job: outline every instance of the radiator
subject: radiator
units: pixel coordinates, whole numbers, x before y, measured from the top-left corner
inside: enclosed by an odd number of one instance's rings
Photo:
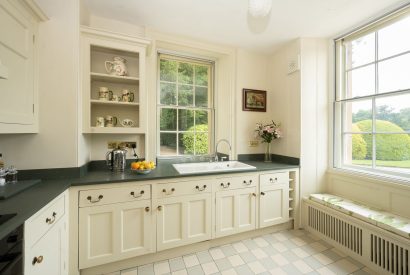
[[[304,220],[305,228],[310,232],[322,238],[352,257],[380,274],[406,275],[410,275],[409,268],[409,259],[410,241],[387,231],[324,206],[306,200],[303,206],[305,215]]]

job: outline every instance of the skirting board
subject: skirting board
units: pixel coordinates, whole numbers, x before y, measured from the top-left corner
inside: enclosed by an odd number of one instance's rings
[[[293,228],[293,222],[292,220],[286,223],[265,228],[250,231],[225,237],[202,242],[171,249],[145,255],[133,258],[99,266],[81,270],[81,275],[90,275],[110,273],[146,264],[169,259],[209,249],[218,246],[260,236],[277,232],[292,228]]]

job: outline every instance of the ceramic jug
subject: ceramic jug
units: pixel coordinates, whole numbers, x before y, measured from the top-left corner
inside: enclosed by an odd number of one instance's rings
[[[112,75],[122,76],[126,76],[128,75],[128,71],[126,65],[126,59],[117,56],[117,57],[112,58],[115,60],[113,61],[105,61],[105,66],[107,73],[108,73]]]

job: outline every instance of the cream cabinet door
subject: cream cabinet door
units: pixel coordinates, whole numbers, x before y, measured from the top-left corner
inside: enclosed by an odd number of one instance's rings
[[[80,269],[91,267],[149,253],[153,251],[152,241],[154,228],[153,229],[151,210],[151,200],[142,200],[140,201],[80,208],[79,213],[79,265]]]
[[[215,236],[220,237],[255,229],[256,227],[256,186],[251,188],[247,188],[218,192],[216,194],[216,229]]]
[[[205,194],[181,196],[158,200],[157,215],[157,250],[159,251],[211,239],[211,193]]]
[[[260,197],[259,225],[260,228],[282,223],[288,221],[289,217],[289,189],[288,184],[273,184],[275,185],[266,186],[261,188]]]
[[[29,275],[38,275],[51,274],[60,275],[67,274],[67,266],[65,253],[67,249],[67,244],[65,241],[65,221],[61,220],[32,246],[29,250],[25,252],[25,270],[24,274]]]

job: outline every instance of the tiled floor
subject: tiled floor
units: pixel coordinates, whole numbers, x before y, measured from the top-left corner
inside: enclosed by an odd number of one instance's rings
[[[219,274],[228,275],[275,274],[275,275],[288,274],[296,275],[301,274],[350,274],[365,275],[374,273],[360,263],[345,255],[318,238],[302,230],[295,231],[288,230],[238,242],[183,256],[152,264],[148,264],[113,274],[120,275],[158,275],[162,274],[183,275]]]

